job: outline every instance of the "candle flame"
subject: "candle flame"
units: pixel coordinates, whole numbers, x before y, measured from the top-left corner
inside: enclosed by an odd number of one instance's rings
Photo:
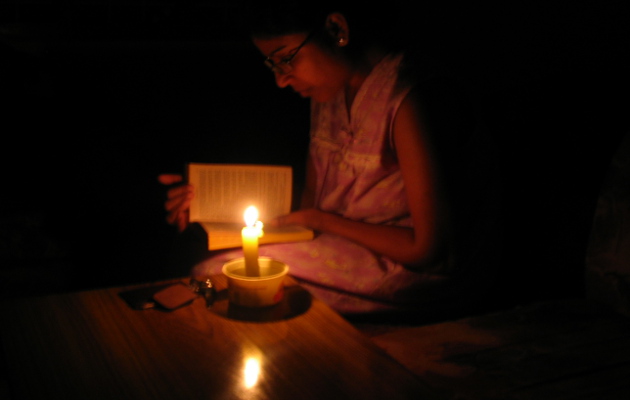
[[[256,222],[258,218],[258,212],[257,208],[253,206],[249,206],[245,211],[244,216],[245,222],[247,227],[253,227]]]

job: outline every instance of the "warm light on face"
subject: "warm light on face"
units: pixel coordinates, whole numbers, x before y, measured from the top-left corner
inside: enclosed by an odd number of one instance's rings
[[[249,206],[245,211],[244,215],[244,219],[247,227],[253,227],[256,222],[258,218],[258,212],[257,208],[253,206]]]
[[[250,358],[246,359],[245,363],[244,374],[244,384],[246,388],[251,388],[255,386],[258,381],[259,376],[261,368],[260,367],[260,360],[251,356]]]

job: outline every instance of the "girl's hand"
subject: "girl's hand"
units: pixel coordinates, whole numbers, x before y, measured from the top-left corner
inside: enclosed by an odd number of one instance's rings
[[[314,208],[299,210],[283,216],[278,217],[268,222],[270,226],[299,225],[314,230],[318,230],[320,224],[319,223],[324,213],[321,211]]]
[[[181,175],[173,174],[163,174],[158,176],[159,182],[170,187],[167,192],[167,199],[164,206],[167,213],[166,222],[172,225],[175,225],[181,233],[188,225],[188,221],[190,202],[194,195],[193,189],[192,185],[186,184]]]

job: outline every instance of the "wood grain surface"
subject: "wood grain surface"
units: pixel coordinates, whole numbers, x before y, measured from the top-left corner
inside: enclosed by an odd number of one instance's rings
[[[188,305],[172,311],[158,309],[134,310],[118,294],[131,288],[112,288],[42,297],[14,299],[0,304],[2,343],[6,368],[4,380],[12,399],[50,398],[79,399],[321,399],[341,398],[362,399],[431,399],[437,397],[426,385],[372,343],[340,316],[287,278],[286,296],[282,303],[269,309],[257,310],[235,310],[225,298],[225,279],[219,275],[214,282],[218,291],[215,302],[209,307],[201,296]]]

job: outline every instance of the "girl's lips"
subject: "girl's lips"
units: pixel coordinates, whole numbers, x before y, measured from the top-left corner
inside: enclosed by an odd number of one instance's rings
[[[293,90],[301,96],[304,97],[308,97],[310,92],[308,88],[300,88],[302,89],[297,88],[293,88]]]

